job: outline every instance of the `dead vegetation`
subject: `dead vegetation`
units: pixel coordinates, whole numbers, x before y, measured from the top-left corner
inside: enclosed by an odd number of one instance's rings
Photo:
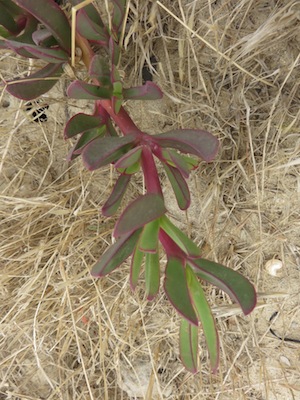
[[[202,369],[196,376],[185,372],[178,358],[178,318],[162,292],[152,304],[145,301],[142,282],[133,295],[128,287],[128,265],[124,265],[106,278],[94,281],[89,274],[90,267],[111,240],[113,221],[101,218],[99,210],[110,190],[111,170],[101,170],[91,174],[83,169],[80,159],[69,166],[64,160],[70,146],[61,139],[67,116],[88,105],[75,103],[63,96],[68,77],[41,101],[50,105],[47,123],[39,124],[33,122],[23,103],[1,92],[0,141],[0,217],[1,308],[0,343],[0,399],[220,399],[300,399],[299,343],[280,340],[270,333],[270,325],[280,337],[299,339],[300,197],[300,156],[299,115],[300,3],[296,1],[206,1],[145,1],[131,0],[128,9],[129,23],[125,31],[123,69],[130,81],[140,82],[142,68],[154,54],[158,61],[153,78],[164,90],[165,100],[150,104],[150,116],[143,103],[128,104],[134,119],[147,131],[156,133],[176,127],[202,127],[219,136],[221,148],[218,158],[209,165],[202,164],[191,179],[193,202],[187,216],[178,211],[171,197],[166,204],[179,225],[184,226],[202,248],[205,257],[217,260],[245,274],[254,282],[259,293],[259,307],[246,319],[226,296],[212,287],[207,287],[207,295],[214,307],[221,339],[221,366],[217,376],[211,376],[204,339],[200,338]],[[0,57],[2,78],[8,79],[30,69],[27,62],[2,51]],[[266,261],[280,259],[284,265],[275,277],[265,271]],[[138,179],[132,186],[131,196],[141,188]],[[278,316],[268,322],[275,311]]]

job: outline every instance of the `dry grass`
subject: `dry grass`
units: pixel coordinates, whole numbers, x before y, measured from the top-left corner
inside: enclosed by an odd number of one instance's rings
[[[135,121],[147,131],[156,132],[177,127],[202,127],[219,136],[221,148],[217,161],[203,166],[191,177],[193,203],[187,215],[179,213],[172,198],[168,198],[169,210],[179,225],[183,226],[202,248],[205,256],[223,263],[245,274],[254,282],[260,294],[259,307],[248,317],[243,317],[227,297],[214,288],[207,286],[207,294],[216,314],[221,340],[221,366],[217,376],[211,376],[204,339],[200,337],[201,355],[201,371],[194,376],[184,371],[178,357],[178,318],[162,292],[152,304],[145,301],[142,281],[134,295],[128,287],[128,265],[124,265],[105,279],[92,280],[89,273],[91,266],[109,244],[114,221],[103,219],[98,211],[111,189],[111,177],[109,169],[91,174],[84,170],[80,161],[67,165],[64,160],[70,145],[62,141],[62,132],[67,116],[88,105],[68,100],[63,96],[64,82],[43,99],[50,105],[47,124],[35,124],[26,113],[24,105],[2,92],[0,124],[1,139],[0,222],[1,303],[0,352],[0,399],[194,399],[300,399],[299,343],[280,341],[271,335],[269,320],[274,311],[279,311],[271,326],[279,335],[299,339],[299,311],[300,226],[299,219],[300,191],[299,81],[300,36],[299,32],[300,2],[294,1],[151,1],[130,0],[128,11],[130,23],[124,34],[125,51],[123,68],[130,82],[141,82],[141,69],[154,53],[159,62],[154,80],[164,89],[165,100],[149,105],[150,115],[143,104],[128,104]],[[29,69],[28,63],[1,51],[1,75],[7,79]],[[266,261],[274,258],[283,260],[283,268],[277,277],[269,276],[264,268]],[[127,200],[142,189],[137,179]]]

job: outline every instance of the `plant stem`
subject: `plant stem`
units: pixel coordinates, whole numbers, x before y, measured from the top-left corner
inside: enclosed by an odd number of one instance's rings
[[[148,146],[144,145],[142,152],[141,160],[141,164],[144,176],[146,188],[148,193],[157,193],[161,195],[163,195],[157,171],[152,152]]]

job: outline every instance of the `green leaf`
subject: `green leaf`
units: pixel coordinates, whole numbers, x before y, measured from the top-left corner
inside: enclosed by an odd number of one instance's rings
[[[90,16],[84,8],[82,8],[77,12],[76,21],[76,27],[79,34],[87,39],[95,42],[104,47],[108,47],[109,36],[107,31],[103,24],[100,24],[92,20]]]
[[[218,139],[208,132],[203,130],[193,129],[184,129],[180,130],[174,130],[160,134],[156,135],[155,137],[159,146],[170,148],[174,148],[184,153],[194,154],[199,157],[208,162],[214,159],[217,153],[219,147],[219,143]]]
[[[101,85],[105,87],[109,87],[112,86],[110,73],[110,69],[106,59],[102,56],[98,55],[95,55],[92,59],[89,69],[90,78],[91,77],[96,78],[101,84]]]
[[[167,160],[170,165],[177,168],[185,178],[188,178],[190,174],[191,170],[192,170],[197,167],[198,163],[198,161],[188,156],[182,154],[178,154],[175,150],[169,149],[167,150],[163,150],[163,155]]]
[[[197,276],[206,281],[218,287],[229,295],[234,301],[238,302],[245,315],[249,314],[255,307],[257,298],[255,290],[253,286],[249,281],[249,280],[239,273],[229,268],[217,263],[202,258],[196,259],[191,259],[190,257],[189,262]]]
[[[114,186],[114,187],[108,199],[105,203],[102,209],[102,214],[105,216],[112,216],[117,210],[120,205],[121,202],[130,181],[131,175],[123,174],[121,174],[118,179]]]
[[[49,91],[57,82],[59,77],[63,73],[62,64],[49,64],[37,72],[33,73],[28,77],[21,79],[17,79],[13,81],[8,83],[6,90],[12,95],[19,98],[26,100],[31,100],[36,98]]]
[[[141,229],[127,235],[125,235],[107,249],[100,259],[93,267],[91,272],[92,276],[97,277],[103,276],[111,272],[116,268],[122,264],[132,253],[135,247],[140,235]]]
[[[112,89],[110,89],[90,84],[86,83],[82,81],[73,81],[69,86],[67,90],[67,94],[70,98],[79,99],[97,100],[102,99],[110,99],[112,95]]]
[[[144,253],[139,250],[138,245],[137,245],[134,251],[131,263],[130,276],[130,285],[132,290],[135,290],[138,280],[143,260],[144,257]]]
[[[162,216],[166,211],[163,198],[160,194],[154,193],[148,193],[144,195],[139,197],[131,203],[127,207],[123,212],[115,226],[114,236],[119,237],[123,235],[131,232]]]
[[[53,46],[58,46],[58,43],[53,36],[51,32],[47,29],[38,29],[32,33],[32,39],[34,43],[38,46],[43,46],[47,48],[49,48]]]
[[[68,55],[63,50],[55,49],[49,49],[38,46],[28,45],[22,45],[21,47],[37,58],[45,61],[49,63],[63,63],[67,61],[68,61]]]
[[[186,210],[190,205],[190,194],[188,186],[184,178],[178,169],[164,163],[163,165],[174,192],[178,205],[181,210]]]
[[[136,87],[133,87],[129,89],[123,89],[123,95],[124,99],[137,100],[157,100],[162,98],[163,94],[159,87],[154,83],[150,81],[147,81],[144,85]]]
[[[84,147],[96,138],[101,137],[105,134],[106,130],[106,126],[104,125],[101,127],[92,129],[83,133],[69,154],[67,158],[67,161],[71,161],[79,155],[80,155]]]
[[[114,32],[117,34],[119,33],[122,26],[124,19],[126,7],[126,0],[113,0],[114,7],[113,11],[112,24]]]
[[[155,220],[150,222],[144,226],[139,243],[139,249],[144,252],[147,253],[155,253],[157,252],[158,244],[158,235],[160,227],[160,223],[158,219]]]
[[[154,299],[159,290],[160,278],[160,271],[159,256],[158,252],[156,253],[146,253],[145,260],[145,273],[146,289],[147,299],[150,300]]]
[[[198,320],[191,302],[188,289],[185,271],[185,267],[182,260],[176,257],[170,257],[166,265],[164,286],[165,292],[169,300],[176,310],[185,318],[191,323],[198,327]]]
[[[219,340],[218,333],[216,328],[214,319],[209,305],[206,299],[205,294],[200,283],[192,269],[187,264],[186,271],[188,287],[192,303],[196,312],[198,318],[201,322],[207,345],[210,357],[211,365],[212,369],[214,373],[216,372],[219,364]]]
[[[192,240],[187,237],[184,233],[169,220],[167,216],[163,216],[160,220],[160,226],[184,252],[191,257],[199,257],[200,255],[200,250]]]
[[[1,5],[0,21],[0,25],[1,25],[7,29],[7,30],[13,34],[15,34],[19,32],[18,26],[10,12],[4,7],[6,6]]]
[[[71,49],[71,30],[68,19],[64,13],[56,3],[52,0],[35,1],[29,0],[13,0],[17,5],[25,9],[44,25],[52,34],[64,50],[66,50],[70,55]]]
[[[65,127],[64,134],[64,138],[67,139],[72,137],[78,134],[83,133],[89,130],[99,127],[103,124],[103,119],[99,116],[91,115],[82,113],[78,113],[68,120],[68,121]]]
[[[125,153],[129,150],[132,144],[135,139],[135,135],[128,135],[123,137],[105,137],[96,139],[91,143],[86,146],[82,154],[84,163],[87,169],[94,170],[99,168],[105,165],[116,161]]]
[[[133,149],[129,151],[115,163],[115,168],[119,169],[120,168],[125,169],[137,163],[140,159],[142,151],[142,147],[140,146],[136,147],[133,148]]]
[[[180,357],[183,364],[187,370],[193,373],[197,373],[197,366],[198,344],[198,327],[188,322],[186,319],[182,318],[180,325]]]

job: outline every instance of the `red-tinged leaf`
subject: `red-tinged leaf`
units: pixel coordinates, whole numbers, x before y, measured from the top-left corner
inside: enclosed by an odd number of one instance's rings
[[[115,163],[115,168],[120,169],[118,168],[123,168],[125,169],[137,163],[140,159],[142,151],[142,147],[140,146],[136,147],[133,148],[133,149],[129,151]]]
[[[108,33],[106,29],[103,25],[100,25],[92,20],[85,9],[83,8],[77,12],[76,21],[76,26],[78,33],[87,39],[96,42],[100,45],[108,47],[108,41],[109,37]]]
[[[92,59],[89,69],[89,73],[91,77],[96,78],[101,84],[103,86],[107,87],[112,86],[110,73],[110,69],[106,59],[102,56],[98,55],[95,55]]]
[[[118,134],[113,125],[110,119],[108,119],[106,123],[107,127],[107,130],[110,136],[113,137],[118,137]]]
[[[105,203],[102,209],[102,214],[107,217],[110,216],[114,215],[120,205],[121,202],[130,181],[131,175],[123,174],[121,174],[118,179],[114,186],[114,187],[108,199]]]
[[[51,32],[47,29],[39,29],[32,33],[32,38],[34,42],[37,46],[43,46],[48,48],[53,46],[57,46],[59,44],[58,43],[53,36]]]
[[[17,5],[25,9],[44,25],[52,34],[63,49],[67,51],[68,54],[70,54],[71,48],[71,30],[69,22],[65,14],[56,3],[52,0],[35,1],[29,0],[13,0]]]
[[[182,152],[196,155],[204,160],[208,162],[214,159],[217,153],[219,147],[219,143],[218,139],[208,132],[203,130],[191,129],[183,129],[181,130],[175,130],[156,135],[155,138],[160,146],[170,148],[174,148]]]
[[[67,61],[68,61],[68,55],[64,51],[57,49],[53,49],[43,48],[39,46],[27,45],[23,45],[19,47],[21,47],[35,57],[43,60],[49,63],[63,63]]]
[[[146,289],[147,299],[152,301],[157,294],[159,290],[160,278],[160,271],[159,256],[158,252],[156,253],[146,253],[145,260],[145,275]]]
[[[186,278],[185,267],[182,260],[178,258],[174,257],[170,257],[167,263],[165,273],[164,289],[167,296],[169,300],[176,310],[185,318],[191,323],[198,327],[198,320],[190,299]]]
[[[36,72],[25,78],[12,81],[13,82],[8,82],[6,90],[11,94],[16,97],[26,100],[31,100],[36,98],[49,91],[57,82],[59,77],[63,72],[62,64],[48,64],[43,68],[37,72]]]
[[[104,135],[106,131],[106,126],[101,126],[103,127],[92,129],[82,134],[81,136],[72,150],[69,154],[67,158],[67,161],[71,161],[75,158],[81,154],[85,146],[95,139]]]
[[[64,138],[67,139],[72,137],[76,135],[101,126],[103,122],[101,117],[99,116],[92,115],[81,113],[79,113],[70,118],[66,125],[64,132]]]
[[[201,256],[200,255],[200,250],[192,240],[190,239],[177,227],[165,216],[163,216],[160,220],[160,226],[173,241],[188,255],[193,258]]]
[[[107,99],[111,98],[112,94],[112,90],[107,88],[102,87],[86,83],[82,81],[73,81],[69,86],[67,90],[67,94],[70,98],[79,99],[96,100],[103,99]]]
[[[90,3],[84,6],[84,10],[89,18],[96,24],[102,27],[104,27],[104,24],[99,13],[93,4]],[[71,0],[71,4],[74,6],[82,3],[82,0]]]
[[[112,21],[112,25],[114,30],[114,32],[118,34],[121,28],[124,18],[126,7],[126,0],[113,0],[114,6]]]
[[[150,81],[148,81],[143,85],[138,87],[134,87],[129,89],[123,89],[123,95],[124,99],[137,100],[157,100],[162,98],[163,94],[159,87],[154,83]]]
[[[212,314],[211,309],[206,299],[205,294],[201,286],[201,285],[192,269],[187,265],[186,270],[187,279],[189,291],[192,303],[196,312],[198,318],[201,322],[203,329],[210,357],[212,372],[216,373],[219,363],[219,340],[218,333],[216,328],[215,321]]]
[[[167,158],[168,163],[172,166],[177,168],[185,178],[188,178],[190,174],[191,170],[192,170],[198,165],[198,161],[197,161],[190,157],[186,156],[182,154],[178,154],[175,150],[169,149],[167,150],[163,150],[163,156]]]
[[[18,16],[23,14],[23,10],[15,4],[10,0],[0,0],[0,3],[1,9],[4,8],[8,11],[11,15]]]
[[[132,290],[134,291],[136,287],[141,269],[142,264],[144,256],[144,253],[139,250],[138,245],[137,245],[134,251],[131,262],[130,277],[130,285]]]
[[[123,235],[131,232],[164,215],[166,211],[163,198],[160,194],[152,193],[148,193],[144,195],[139,197],[131,203],[127,207],[123,212],[115,226],[114,236],[119,237]]]
[[[163,165],[174,192],[178,205],[181,210],[186,210],[190,205],[190,194],[188,186],[184,178],[181,173],[178,169],[164,163]]]
[[[183,364],[188,371],[192,373],[196,373],[197,371],[198,342],[198,327],[194,325],[189,323],[186,319],[182,318],[180,325],[180,357]]]
[[[117,69],[113,67],[117,65],[118,65],[120,58],[120,54],[121,54],[119,45],[116,43],[112,37],[110,37],[109,42],[109,54],[111,62],[112,62],[113,72],[114,74],[114,70],[117,71]],[[113,79],[116,80],[120,78],[118,78]]]
[[[19,31],[19,30],[18,26],[10,12],[1,4],[0,22],[0,26],[1,25],[6,28],[9,32],[13,34],[17,34]]]
[[[92,143],[88,144],[83,151],[82,155],[85,166],[90,170],[94,170],[99,168],[105,165],[116,161],[131,147],[135,137],[134,135],[129,135],[122,137],[107,137],[95,139]]]
[[[133,233],[125,235],[108,248],[97,263],[93,267],[91,272],[92,276],[96,277],[100,277],[105,275],[111,272],[116,268],[122,264],[132,253],[135,247],[140,235],[141,230],[138,230]]]
[[[144,252],[147,253],[155,253],[157,252],[158,244],[158,235],[160,226],[160,222],[157,218],[156,220],[152,221],[144,226],[139,243],[139,249]]]
[[[256,305],[257,298],[255,290],[253,286],[249,281],[249,280],[239,273],[229,268],[217,263],[204,259],[200,258],[198,259],[189,259],[189,262],[197,276],[218,287],[229,295],[234,301],[238,302],[245,315],[249,314],[254,309]]]

